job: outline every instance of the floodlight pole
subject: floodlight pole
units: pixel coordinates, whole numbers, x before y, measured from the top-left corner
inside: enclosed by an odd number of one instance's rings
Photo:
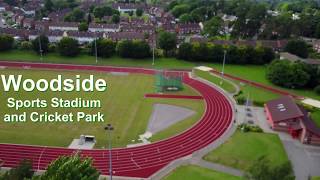
[[[108,125],[104,128],[107,132],[108,136],[109,156],[109,172],[110,180],[112,180],[112,173],[113,175],[112,166],[112,141],[111,143],[112,137],[111,139],[112,132],[114,129],[111,124],[106,124]]]
[[[43,61],[43,52],[41,42],[41,36],[40,34],[38,38],[39,44],[39,48],[40,56],[40,60]]]
[[[152,54],[153,57],[152,66],[156,65],[155,64],[155,55],[156,41],[156,37],[157,39],[156,33],[154,37],[153,48],[152,52],[153,56]]]
[[[97,50],[97,44],[96,39],[97,39],[96,37],[96,33],[94,33],[95,35],[94,42],[95,40],[95,55],[96,65],[98,63],[98,59]]]
[[[152,66],[156,65],[155,64],[155,48],[153,46],[153,57]]]
[[[226,59],[226,55],[227,51],[225,49],[224,51],[224,55],[222,68],[221,75],[222,80],[221,80],[220,84],[222,85],[223,84],[224,74],[225,63]]]

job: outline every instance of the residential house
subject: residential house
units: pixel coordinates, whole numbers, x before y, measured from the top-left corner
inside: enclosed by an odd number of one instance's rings
[[[119,24],[96,24],[93,23],[89,24],[89,26],[88,31],[93,32],[118,32],[120,31],[120,27]]]
[[[78,30],[79,23],[71,22],[52,22],[54,23],[50,23],[49,26],[49,30],[53,30],[68,31],[78,31],[79,29]]]

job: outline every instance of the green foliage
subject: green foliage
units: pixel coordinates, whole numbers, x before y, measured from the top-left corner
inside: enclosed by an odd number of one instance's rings
[[[0,51],[4,51],[9,50],[13,48],[14,40],[12,36],[6,35],[0,35]]]
[[[179,20],[180,23],[187,23],[192,22],[192,17],[187,13],[183,13],[185,14],[180,15]]]
[[[303,64],[299,63],[291,63],[290,61],[286,60],[275,60],[268,66],[267,71],[267,78],[274,84],[288,88],[299,88],[303,87],[307,84],[310,79],[310,76],[304,68]]]
[[[113,16],[111,15],[115,14],[113,9],[112,8],[108,6],[103,6],[101,7],[97,6],[99,7],[95,7],[93,11],[93,13],[95,17],[100,19],[105,16]]]
[[[258,126],[249,125],[244,123],[240,124],[237,128],[243,132],[250,132],[263,133],[263,130]]]
[[[18,180],[27,179],[31,179],[34,173],[32,169],[32,162],[29,160],[22,160],[16,168],[12,168],[12,169],[8,171],[4,174],[1,176],[0,174],[0,180]]]
[[[33,50],[39,54],[41,50],[43,54],[44,54],[48,53],[49,49],[49,41],[48,37],[44,35],[41,35],[39,36],[32,41],[32,44]],[[40,46],[41,44],[41,48],[40,50]]]
[[[32,43],[28,41],[23,41],[19,44],[18,49],[25,50],[31,50],[32,48]]]
[[[228,46],[224,47],[220,45],[216,45],[211,43],[184,43],[178,48],[177,56],[179,59],[190,60],[201,62],[216,62],[221,63],[223,59],[225,50],[227,51],[226,58],[227,63],[236,64],[255,64],[259,65],[266,64],[272,61],[275,57],[273,50],[269,48],[258,46],[254,48],[249,46],[242,46],[238,47],[234,46]],[[192,51],[190,53],[190,46]]]
[[[115,54],[116,44],[116,43],[111,40],[107,39],[99,39],[96,41],[97,49],[97,55],[100,57],[110,57]],[[91,44],[91,54],[94,55],[95,55],[96,51],[95,50],[95,44],[94,40]]]
[[[204,32],[210,36],[211,36],[211,37],[220,35],[220,34],[223,29],[223,21],[220,17],[216,16],[212,18],[204,24]]]
[[[165,55],[167,56],[168,55],[168,51],[174,50],[176,47],[176,34],[168,32],[160,32],[158,38],[157,42],[158,42],[159,47],[165,51]]]
[[[315,87],[314,90],[319,96],[320,94],[320,85],[319,85]]]
[[[178,5],[174,6],[174,7],[171,11],[172,15],[177,18],[181,15],[185,13],[188,13],[190,9],[190,6],[186,4],[180,4],[182,5]]]
[[[189,43],[182,43],[179,47],[177,54],[177,58],[179,59],[190,60],[190,59],[192,55],[192,45]]]
[[[296,178],[295,177],[292,170],[292,166],[290,162],[288,161],[280,165],[273,167],[272,166],[269,160],[264,156],[263,156],[259,158],[258,158],[249,169],[245,175],[247,179],[252,180],[271,180],[269,179],[276,180],[293,180]]]
[[[76,40],[72,38],[67,37],[63,37],[58,44],[58,50],[60,54],[60,55],[65,56],[73,57],[78,55],[80,53],[79,42]]]
[[[81,22],[85,20],[84,17],[85,19],[85,13],[81,10],[77,8],[75,9],[71,12],[67,14],[64,18],[65,21],[70,22]]]
[[[81,24],[80,22],[78,29],[79,27],[79,31],[87,31],[88,29],[88,24],[86,22],[82,22]]]
[[[112,15],[112,21],[113,23],[118,24],[120,21],[120,16],[121,15],[116,14]]]
[[[150,57],[151,55],[150,48],[147,42],[138,40],[132,41],[124,40],[126,41],[122,41],[118,42],[117,47],[117,52],[120,57],[127,58],[135,58],[137,59]]]
[[[137,9],[136,12],[136,16],[141,17],[143,14],[143,9]]]
[[[75,180],[79,179],[88,180],[97,180],[99,177],[99,173],[92,165],[92,160],[90,159],[83,159],[78,155],[74,155],[72,156],[62,156],[53,162],[48,166],[47,170],[44,174],[39,177],[40,180],[57,180],[66,179]]]
[[[308,56],[308,46],[306,42],[302,40],[290,40],[286,46],[284,50],[288,52],[296,55],[303,58],[307,58]]]

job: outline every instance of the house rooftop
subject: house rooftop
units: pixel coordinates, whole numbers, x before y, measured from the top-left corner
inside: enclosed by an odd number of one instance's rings
[[[266,105],[272,117],[274,122],[277,122],[290,119],[297,118],[305,116],[304,115],[301,110],[294,101],[292,97],[286,96],[284,96],[278,99],[272,100],[266,103]]]

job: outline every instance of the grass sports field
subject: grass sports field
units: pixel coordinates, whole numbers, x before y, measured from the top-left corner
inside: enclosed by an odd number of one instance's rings
[[[221,146],[216,149],[205,156],[204,159],[210,161],[214,162],[239,169],[245,170],[257,159],[262,156],[266,156],[274,164],[278,165],[287,161],[289,161],[283,146],[278,136],[273,134],[263,133],[251,133],[253,132],[243,133],[238,131]]]
[[[186,166],[181,166],[179,167],[166,177],[165,176],[164,180],[179,180],[183,179],[184,180],[242,180],[243,178],[230,175],[215,171],[197,166],[192,165],[188,165]]]
[[[152,105],[155,103],[165,103],[189,108],[197,112],[195,115],[155,135],[154,140],[162,139],[178,133],[188,128],[198,120],[199,120],[204,110],[204,101],[157,99],[148,99],[144,98],[144,94],[149,93],[154,93],[154,77],[152,76],[137,74],[123,75],[106,73],[88,72],[78,72],[66,71],[60,72],[56,71],[42,70],[0,69],[1,74],[22,74],[24,78],[32,78],[36,80],[41,78],[50,80],[60,74],[65,78],[69,78],[73,79],[77,73],[83,77],[88,78],[90,74],[94,74],[96,79],[101,78],[106,79],[109,89],[105,92],[88,93],[80,92],[62,92],[58,94],[52,93],[31,92],[19,91],[23,93],[8,92],[1,95],[0,104],[1,109],[0,116],[2,116],[6,113],[14,113],[18,111],[7,107],[6,102],[9,97],[20,99],[44,99],[49,101],[54,97],[69,99],[81,98],[86,99],[99,99],[102,103],[102,107],[98,109],[79,109],[87,113],[96,113],[100,111],[105,114],[105,122],[87,123],[88,122],[58,123],[34,123],[29,121],[25,123],[8,123],[0,122],[0,142],[5,143],[29,144],[55,146],[68,146],[74,138],[79,138],[80,134],[94,135],[97,140],[96,148],[100,148],[105,147],[107,140],[106,134],[103,128],[107,123],[111,123],[115,129],[113,136],[113,147],[123,147],[129,144],[133,144],[132,140],[137,140],[139,135],[144,133],[146,129],[148,121],[152,111]],[[39,110],[30,108],[28,109],[21,109],[19,112],[25,111],[29,113],[33,111],[54,113],[56,111],[63,113],[76,112],[80,110],[76,108],[61,108],[57,109],[51,108],[46,108]],[[185,86],[185,89],[178,93],[193,95],[198,94],[190,88]]]

